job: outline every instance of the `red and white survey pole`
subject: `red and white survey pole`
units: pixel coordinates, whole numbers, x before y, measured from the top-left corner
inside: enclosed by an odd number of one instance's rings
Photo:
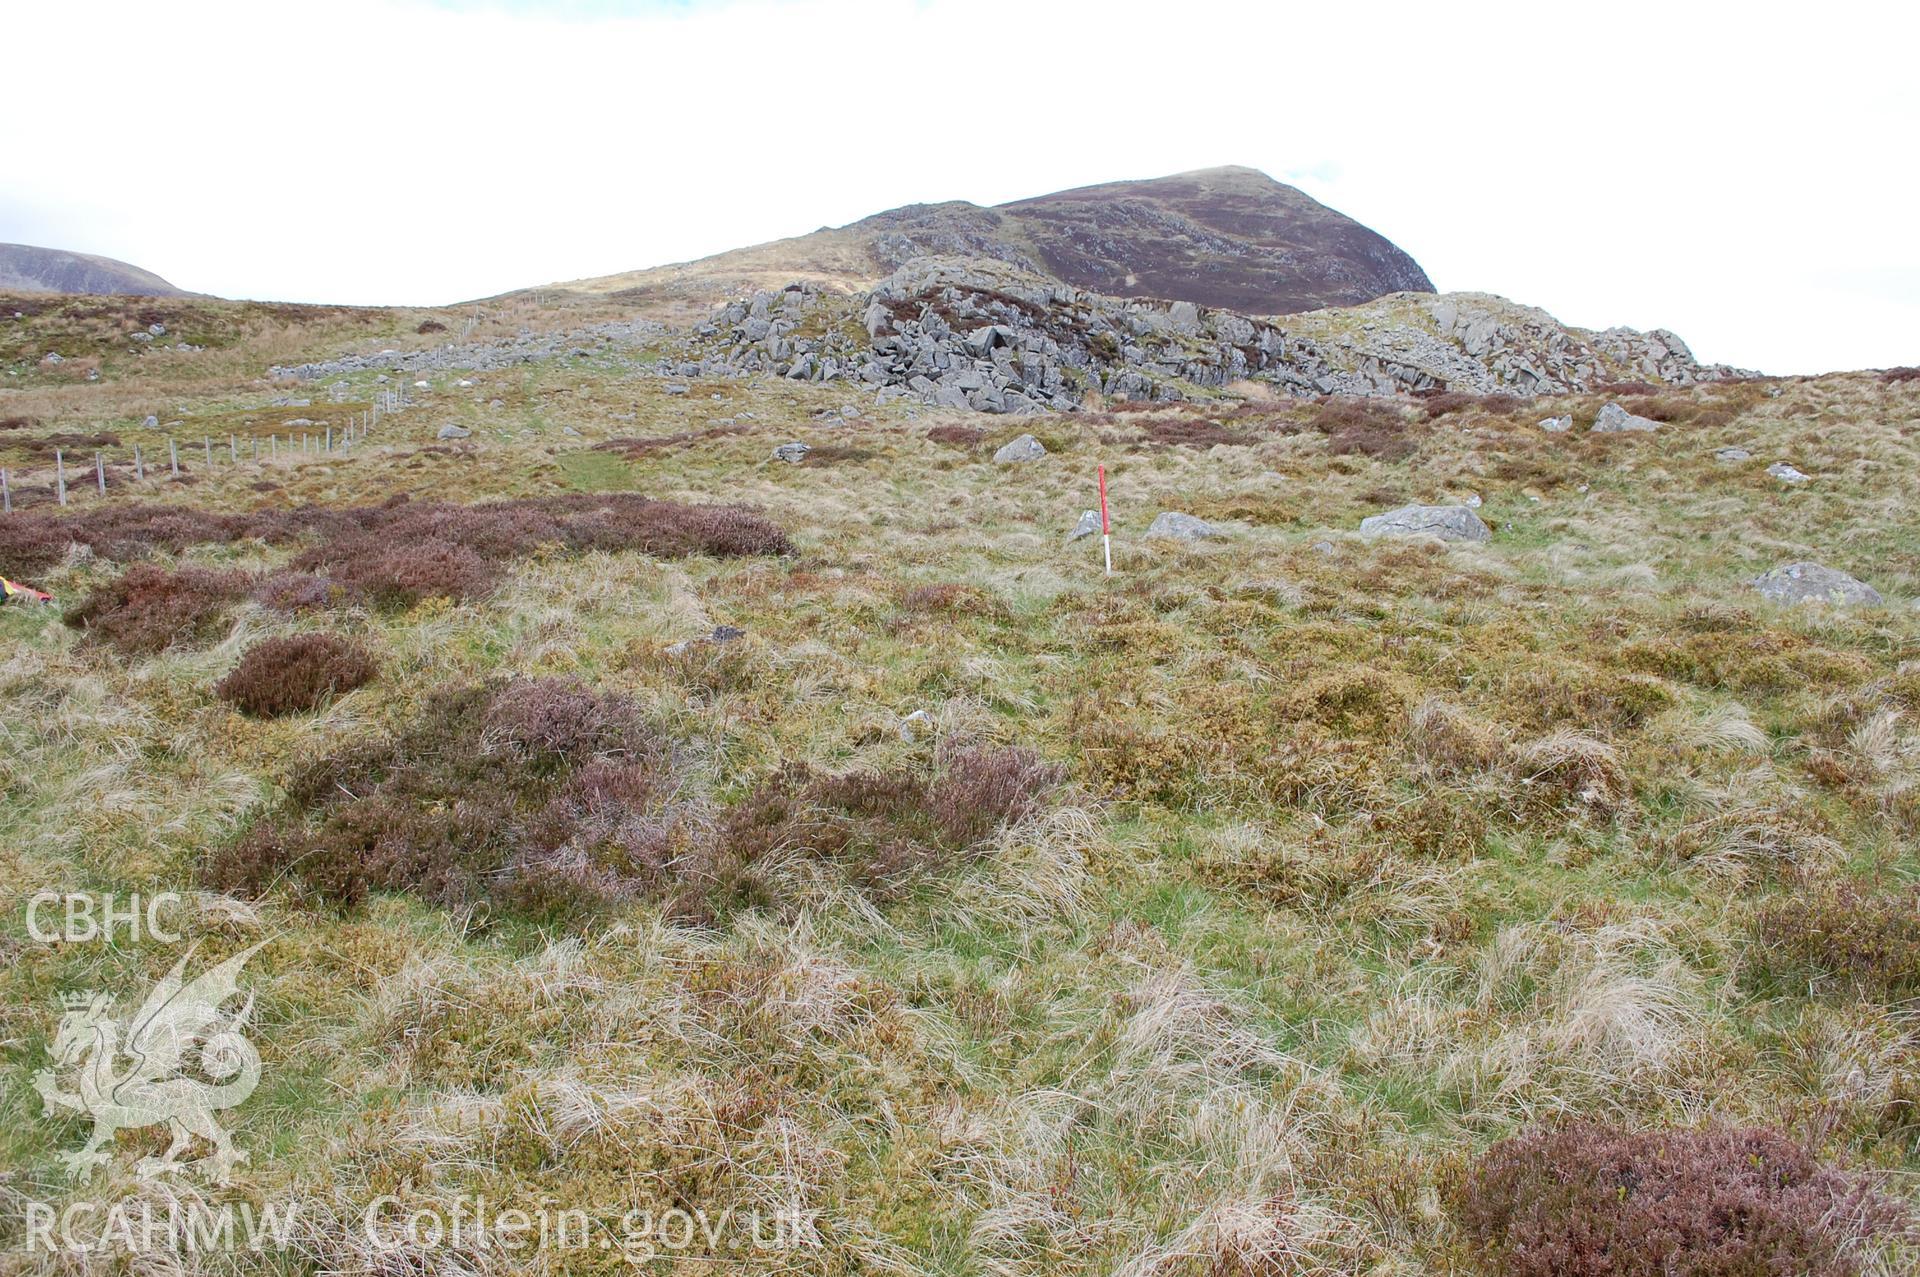
[[[1100,508],[1105,566],[1105,574],[1111,577],[1112,569],[1110,524],[1109,518],[1104,465],[1097,466],[1100,502]]]

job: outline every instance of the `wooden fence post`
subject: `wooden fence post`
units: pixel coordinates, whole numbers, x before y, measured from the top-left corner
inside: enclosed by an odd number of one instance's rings
[[[4,468],[0,468],[0,513],[10,514],[12,510],[10,486],[7,472]]]
[[[136,443],[134,447],[135,482],[140,482],[144,480],[144,472],[142,456],[140,445]]]
[[[56,480],[58,501],[61,506],[67,505],[67,498],[63,454],[61,449],[56,448]]]
[[[96,451],[95,457],[96,480],[99,493],[103,497],[106,493],[106,488],[102,456],[100,452]]]
[[[170,437],[168,441],[170,472],[175,477],[179,476],[179,466],[176,441]]]
[[[208,470],[211,471],[213,463],[211,450],[210,437],[203,437],[203,446],[205,457],[205,463]]]

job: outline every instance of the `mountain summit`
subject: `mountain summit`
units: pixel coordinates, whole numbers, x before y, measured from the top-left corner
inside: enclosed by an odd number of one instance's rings
[[[1151,180],[1094,185],[1002,205],[997,211],[1020,223],[1050,273],[1078,287],[1114,296],[1150,296],[1257,313],[1285,313],[1361,303],[1392,292],[1433,292],[1433,286],[1420,265],[1386,238],[1299,191],[1250,168],[1232,166],[1194,171]]]
[[[563,292],[616,295],[629,302],[708,307],[729,296],[801,281],[847,292],[868,290],[910,259],[934,255],[997,260],[1103,295],[1185,301],[1257,314],[1278,314],[1360,303],[1394,292],[1434,290],[1419,264],[1383,236],[1252,168],[1221,167],[1144,180],[1106,183],[985,207],[963,201],[904,206],[849,224],[680,264],[556,285]]]

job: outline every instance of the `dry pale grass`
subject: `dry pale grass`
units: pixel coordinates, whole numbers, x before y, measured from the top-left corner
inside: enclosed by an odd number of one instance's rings
[[[827,427],[814,414],[857,397],[846,385],[718,383],[668,397],[650,379],[556,363],[436,383],[354,455],[213,472],[158,499],[217,510],[631,490],[670,500],[751,501],[793,534],[795,555],[769,561],[532,554],[488,597],[384,612],[346,605],[293,621],[243,602],[216,634],[128,666],[81,646],[50,612],[0,611],[0,858],[10,903],[39,886],[186,884],[304,760],[386,738],[444,684],[562,675],[626,698],[672,743],[678,800],[718,812],[789,761],[830,773],[922,774],[968,746],[1028,745],[1072,772],[1056,803],[955,863],[891,891],[868,890],[789,845],[765,863],[773,897],[692,927],[643,894],[575,931],[383,895],[335,912],[277,894],[191,910],[195,935],[277,937],[256,961],[272,1093],[236,1115],[253,1156],[235,1191],[311,1204],[291,1267],[376,1272],[575,1271],[564,1256],[519,1263],[480,1248],[372,1250],[355,1222],[379,1191],[424,1206],[480,1191],[608,1205],[813,1211],[827,1245],[754,1260],[772,1271],[1239,1274],[1464,1272],[1471,1260],[1435,1203],[1443,1169],[1534,1120],[1597,1115],[1639,1129],[1718,1118],[1777,1126],[1832,1161],[1915,1174],[1916,1037],[1909,1010],[1863,990],[1769,988],[1754,979],[1753,916],[1842,873],[1889,889],[1914,880],[1916,569],[1916,399],[1869,376],[1694,392],[1651,440],[1557,437],[1479,406],[1439,416],[1411,462],[1329,450],[1284,404],[1219,405],[1250,445],[1132,448],[1136,425],[1044,417],[1047,461],[1015,471],[923,437],[928,426],[1002,424],[897,403]],[[259,328],[218,358],[0,394],[0,414],[119,429],[184,406],[192,423],[259,404],[261,362],[374,340],[400,347],[581,321],[580,313],[515,298],[443,315],[448,334],[374,332]],[[258,723],[227,712],[210,688],[254,641],[325,624],[381,653],[383,676],[328,712]],[[31,1055],[50,1029],[53,994],[80,975],[131,994],[142,971],[10,944],[0,1028]],[[1778,560],[1833,560],[1879,587],[1894,605],[1867,616],[1766,608],[1744,583]],[[1496,538],[1477,550],[1361,542],[1350,533],[1367,513],[1474,491]],[[67,1201],[51,1158],[70,1134],[31,1122],[5,1145],[3,1172]],[[1091,495],[1093,466],[1108,466],[1118,572],[1103,576],[1097,542],[1061,543]],[[1186,509],[1232,530],[1197,550],[1145,545],[1140,534],[1159,509]],[[177,562],[254,571],[283,567],[291,547],[194,548]],[[69,604],[118,570],[78,554],[35,581]],[[831,464],[784,466],[766,454],[789,437],[850,449]],[[693,441],[628,459],[596,441],[686,435]],[[1791,492],[1756,471],[1777,454],[1818,476]],[[133,1137],[97,1188],[132,1193]],[[476,430],[464,448],[435,451],[442,420]],[[1756,452],[1752,469],[1713,460],[1733,442]],[[728,625],[744,637],[668,651]]]

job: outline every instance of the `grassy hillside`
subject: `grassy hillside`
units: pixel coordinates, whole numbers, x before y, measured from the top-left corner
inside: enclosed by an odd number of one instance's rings
[[[556,1203],[593,1212],[799,1212],[820,1244],[658,1247],[658,1271],[1228,1274],[1602,1271],[1527,1267],[1526,1228],[1635,1227],[1626,1178],[1583,1197],[1554,1177],[1602,1158],[1652,1182],[1679,1147],[1690,1193],[1764,1196],[1777,1254],[1817,1272],[1912,1272],[1888,1203],[1920,1200],[1920,852],[1919,383],[1867,374],[1627,393],[1658,433],[1588,435],[1603,398],[1213,404],[1008,420],[871,404],[841,385],[694,381],[680,394],[600,353],[435,377],[350,452],[186,467],[49,510],[46,438],[116,436],[108,460],[240,429],[286,439],[288,413],[339,424],[390,385],[353,373],[338,398],[261,379],[268,362],[429,341],[426,311],[279,316],[199,302],[233,340],[172,363],[102,345],[97,381],[38,367],[0,391],[17,513],[0,520],[0,572],[54,593],[58,606],[0,609],[0,882],[12,919],[36,890],[192,891],[186,929],[209,959],[269,941],[248,969],[261,1087],[223,1118],[248,1157],[226,1188],[135,1173],[167,1144],[159,1127],[123,1133],[92,1181],[65,1178],[86,1123],[36,1115],[62,991],[106,987],[130,1010],[179,948],[0,942],[0,1030],[7,1042],[0,1226],[13,1272],[99,1265],[24,1250],[24,1203],[196,1197],[300,1203],[297,1243],[270,1266],[296,1272],[627,1272],[637,1249],[374,1245],[359,1222],[370,1201]],[[1485,546],[1361,540],[1359,519],[1402,504],[1473,498],[1495,535]],[[1756,573],[1800,559],[1849,570],[1885,595],[1883,607],[1780,609],[1748,587]],[[271,718],[325,653],[310,643],[241,661],[273,639],[317,633],[374,667],[364,684]],[[1100,464],[1110,477],[1116,573],[1102,577],[1098,537],[1066,544]],[[1162,509],[1201,515],[1227,535],[1191,545],[1143,539]],[[992,450],[1027,428],[1047,445],[1043,460],[996,466]],[[48,310],[4,338],[29,352],[74,315]],[[1834,1175],[1873,1174],[1880,1200],[1848,1196]],[[197,1255],[186,1267],[258,1270],[262,1260]],[[1777,1131],[1720,1144],[1661,1131]],[[788,439],[813,445],[799,466],[769,458]],[[1763,472],[1775,460],[1814,476],[1793,486]]]

